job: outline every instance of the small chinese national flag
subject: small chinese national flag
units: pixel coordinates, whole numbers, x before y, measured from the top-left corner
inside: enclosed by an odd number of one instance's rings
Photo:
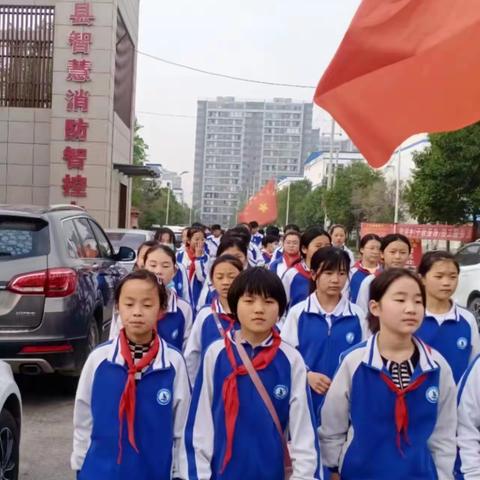
[[[480,119],[480,0],[363,0],[335,56],[320,82],[315,93],[315,102],[332,114],[373,167],[381,167],[387,162],[396,148],[406,139],[415,133],[449,131],[464,127]]]
[[[239,213],[238,218],[239,222],[245,222],[256,221],[261,225],[265,225],[274,222],[277,218],[277,203],[276,184],[274,179],[272,179],[256,194],[252,197],[242,211]]]

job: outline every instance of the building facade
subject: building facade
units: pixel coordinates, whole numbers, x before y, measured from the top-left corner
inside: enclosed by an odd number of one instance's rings
[[[131,165],[132,161],[136,51],[138,31],[139,0],[66,1],[56,0],[9,0],[8,5],[0,5],[0,203],[47,205],[73,203],[84,207],[105,227],[127,226],[130,222],[130,176],[143,173]],[[143,174],[156,174],[148,169],[144,169]]]
[[[193,196],[193,207],[196,217],[206,224],[218,223],[225,226],[235,224],[238,207],[272,178],[303,175],[303,162],[318,143],[318,130],[312,130],[312,104],[283,98],[274,99],[270,101],[258,101],[238,100],[233,97],[219,97],[214,100],[202,100],[198,101]]]

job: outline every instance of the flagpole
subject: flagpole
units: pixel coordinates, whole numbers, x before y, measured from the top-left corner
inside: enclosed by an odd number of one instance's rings
[[[400,184],[401,162],[401,158],[402,144],[398,151],[397,163],[396,176],[395,201],[394,220],[394,232],[396,233],[399,216],[400,191]]]
[[[287,189],[287,197],[286,214],[285,225],[287,225],[289,221],[289,216],[290,198],[290,187],[291,183],[289,183]]]

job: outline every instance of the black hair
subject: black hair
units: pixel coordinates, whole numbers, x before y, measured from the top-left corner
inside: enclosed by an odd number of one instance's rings
[[[235,235],[248,237],[248,242],[250,242],[251,238],[251,232],[250,228],[248,224],[239,224],[234,227],[230,229],[227,233],[230,232],[235,234]]]
[[[149,240],[144,242],[138,247],[137,252],[137,262],[140,257],[139,258],[139,254],[142,248],[147,247],[149,249],[154,246],[158,245],[158,242],[155,240]],[[142,257],[145,257],[145,253],[144,256]],[[136,268],[135,266],[134,269]]]
[[[418,268],[418,272],[423,278],[429,272],[435,263],[442,261],[447,261],[452,262],[455,266],[458,274],[460,272],[460,268],[458,263],[454,256],[450,252],[444,251],[431,251],[425,253],[422,257],[420,264]]]
[[[187,239],[189,243],[195,233],[202,233],[205,238],[205,233],[203,228],[197,227],[190,227],[188,230],[187,235]]]
[[[293,224],[289,224],[285,225],[284,229],[283,229],[285,233],[291,230],[295,231],[300,233],[300,229],[298,225],[291,223]]]
[[[280,236],[280,231],[278,227],[274,225],[270,225],[266,227],[265,231],[266,235],[272,235],[278,237]]]
[[[160,250],[170,257],[172,261],[174,266],[176,265],[176,259],[174,251],[169,247],[166,245],[160,244],[158,244],[153,246],[145,253],[144,260],[146,264],[147,259],[150,255],[156,251]]]
[[[313,254],[311,261],[311,271],[316,277],[327,271],[344,271],[349,272],[351,260],[348,254],[345,250],[335,247],[322,247]],[[310,289],[312,293],[316,288],[315,280],[312,280]]]
[[[159,299],[160,309],[165,311],[168,307],[168,294],[165,285],[157,279],[157,276],[153,273],[145,269],[139,269],[129,273],[120,280],[116,287],[114,297],[116,306],[118,306],[121,295],[122,288],[128,281],[135,280],[142,280],[151,283],[157,290]]]
[[[334,230],[337,228],[341,228],[344,232],[347,237],[348,233],[347,230],[345,226],[341,224],[334,224],[330,226],[328,231],[330,235],[333,235]]]
[[[262,246],[265,247],[270,243],[274,243],[279,241],[279,238],[280,237],[268,234],[262,238]]]
[[[217,256],[222,255],[224,251],[230,248],[238,248],[247,258],[248,254],[248,244],[244,238],[230,234],[226,233],[222,238],[219,244],[217,251]]]
[[[175,244],[175,235],[173,231],[169,228],[165,227],[162,227],[156,230],[154,239],[159,242],[160,242],[162,237],[165,233],[169,235],[169,243],[174,244]]]
[[[326,236],[329,240],[331,245],[331,237],[327,231],[320,227],[308,227],[302,235],[300,244],[301,250],[301,254],[304,259],[306,255],[303,253],[302,248],[308,248],[309,244],[316,238],[322,236]]]
[[[249,231],[245,228],[243,227],[235,227],[231,229],[230,229],[226,232],[222,238],[234,237],[241,238],[247,246],[247,249],[251,239],[251,235]]]
[[[221,225],[217,224],[213,224],[212,226],[211,224],[211,228],[210,230],[212,231],[217,230],[221,230]]]
[[[381,245],[382,241],[382,240],[377,234],[371,233],[370,233],[365,235],[361,238],[359,247],[360,249],[365,247],[368,242],[372,240],[378,241]]]
[[[241,272],[235,279],[230,287],[228,294],[228,303],[233,314],[237,317],[237,309],[239,298],[246,294],[259,295],[268,298],[272,298],[278,303],[279,309],[279,318],[283,316],[287,303],[287,299],[283,285],[279,277],[274,273],[262,267],[254,267]]]
[[[410,241],[405,235],[398,233],[392,233],[394,234],[389,234],[383,237],[381,241],[381,250],[383,253],[388,246],[388,245],[396,241],[399,241],[404,243],[408,246],[409,254],[411,251],[411,245]]]
[[[252,230],[254,228],[258,228],[259,226],[258,222],[256,221],[251,221],[250,223],[249,221],[249,226]]]
[[[405,277],[410,278],[416,282],[419,287],[422,299],[423,306],[426,307],[426,292],[423,284],[418,275],[406,269],[400,268],[392,268],[384,271],[373,280],[370,286],[369,299],[378,302],[380,302],[389,287],[397,280]],[[369,311],[367,317],[369,327],[372,333],[378,332],[380,328],[379,319]]]
[[[210,272],[210,277],[213,278],[214,272],[217,266],[223,263],[228,263],[239,270],[240,273],[244,270],[244,266],[236,256],[225,254],[225,255],[221,255],[216,258],[211,267]]]
[[[196,222],[192,223],[192,224],[190,228],[194,228],[199,229],[203,231],[205,230],[205,226],[201,223],[199,222]]]

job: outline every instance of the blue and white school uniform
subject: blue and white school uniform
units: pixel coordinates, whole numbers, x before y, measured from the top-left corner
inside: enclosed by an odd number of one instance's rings
[[[339,469],[342,480],[366,479],[371,480],[443,480],[452,479],[456,452],[456,386],[448,363],[437,351],[431,350],[419,339],[413,339],[420,355],[410,382],[419,382],[422,377],[424,382],[405,394],[404,398],[408,413],[408,442],[405,435],[397,436],[395,417],[397,396],[388,386],[382,375],[391,380],[392,376],[384,364],[378,348],[376,334],[346,354],[335,376],[327,394],[321,413],[320,442],[324,465],[333,470]]]
[[[349,281],[349,298],[351,302],[356,303],[358,298],[361,287],[364,280],[372,275],[373,275],[370,271],[363,267],[363,266],[359,260],[350,270]],[[360,307],[367,313],[361,306]]]
[[[471,362],[480,352],[480,337],[477,324],[474,315],[466,309],[462,308],[454,303],[452,303],[452,307],[449,312],[442,314],[434,314],[427,311],[423,321],[420,327],[416,332],[417,336],[430,346],[440,352],[449,364],[452,370],[455,381],[458,383]]]
[[[255,267],[260,266],[264,266],[265,262],[262,254],[258,246],[251,242],[250,242],[248,247],[247,256],[248,262],[250,266]]]
[[[193,309],[196,309],[199,297],[204,284],[207,279],[210,266],[210,258],[207,253],[202,256],[195,258],[195,270],[191,279],[189,279],[189,284],[191,295]],[[189,269],[191,261],[187,253],[183,251],[177,255],[177,262],[181,264],[185,267],[188,276]]]
[[[279,278],[282,278],[283,276],[290,267],[288,265],[284,257],[282,256],[281,258],[271,262],[269,266],[269,270],[275,273],[276,273]]]
[[[207,305],[211,304],[216,295],[216,291],[209,277],[204,284],[201,292],[198,299],[197,304],[197,312],[202,308]]]
[[[177,295],[189,303],[192,303],[190,288],[189,284],[188,277],[186,270],[183,264],[177,263],[177,271],[172,281],[172,287],[176,290]]]
[[[193,317],[192,309],[189,303],[179,297],[173,289],[168,289],[168,307],[164,317],[158,320],[157,325],[157,330],[160,337],[172,346],[173,346],[182,352],[186,346],[188,338],[192,329]],[[122,327],[121,319],[118,314],[113,316],[110,328],[109,339],[111,340],[117,337]]]
[[[222,338],[222,335],[232,327],[237,329],[241,326],[238,322],[232,323],[227,320],[224,316],[226,312],[216,297],[210,305],[204,306],[197,314],[184,354],[188,372],[191,383],[194,384],[201,362],[203,355],[211,343]],[[220,331],[214,317],[213,312],[217,313],[223,331]]]
[[[371,284],[376,277],[374,274],[370,274],[363,279],[358,289],[357,297],[354,303],[359,307],[367,314],[369,313],[370,288]]]
[[[279,246],[274,250],[273,255],[272,261],[278,260],[279,259],[283,257],[283,246]]]
[[[219,480],[278,480],[284,478],[282,441],[271,417],[248,375],[237,377],[240,404],[233,441],[233,455],[225,470],[221,471],[226,445],[225,414],[222,392],[223,381],[233,370],[227,356],[224,339],[211,344],[205,353],[195,386],[185,432],[186,456],[182,455],[181,478],[192,480],[214,479]],[[321,479],[321,472],[317,438],[307,383],[305,365],[300,355],[293,347],[282,341],[279,349],[272,362],[264,370],[258,370],[258,374],[270,395],[283,428],[289,430],[290,448],[294,471],[292,479],[312,480]],[[260,349],[270,346],[272,342],[272,336],[255,349],[244,341],[244,347],[252,359]],[[234,345],[233,347],[238,365],[243,365]]]
[[[309,296],[311,285],[311,272],[303,261],[298,263],[286,271],[281,279],[286,293],[288,309],[303,301]]]
[[[211,257],[214,258],[217,256],[217,252],[221,239],[221,237],[217,238],[212,235],[208,235],[206,239],[206,244],[208,248],[208,252]]]
[[[262,244],[263,239],[263,235],[257,232],[258,233],[253,234],[251,238],[251,242],[255,244],[256,246],[260,248]]]
[[[319,302],[315,291],[304,301],[294,306],[289,312],[281,331],[282,339],[298,349],[310,371],[324,374],[331,379],[338,367],[341,354],[367,338],[369,330],[363,311],[344,297],[342,297],[333,312],[326,312]],[[325,397],[312,391],[312,398],[315,416],[319,419],[320,410]]]
[[[458,453],[455,471],[455,478],[458,480],[478,480],[480,477],[480,356],[477,356],[463,376],[459,385],[458,394],[458,418],[457,437]]]
[[[122,437],[122,463],[117,464],[119,449],[119,405],[127,378],[127,367],[120,353],[119,337],[98,347],[88,357],[81,374],[75,398],[73,451],[71,458],[71,468],[79,472],[77,478],[81,480],[129,480],[134,478],[139,480],[168,479],[179,476],[180,446],[190,401],[190,388],[185,363],[180,353],[161,339],[159,351],[153,362],[137,381],[136,394],[135,438],[139,453],[134,450],[130,444],[127,433],[126,419]]]

